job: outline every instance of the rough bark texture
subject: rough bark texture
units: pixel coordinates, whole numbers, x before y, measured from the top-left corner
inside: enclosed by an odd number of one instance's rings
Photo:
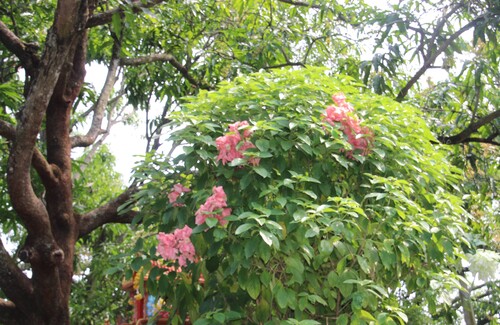
[[[84,27],[88,17],[87,2],[83,1],[59,1],[53,26],[49,32],[44,52],[38,66],[34,67],[38,60],[30,60],[28,53],[17,47],[19,58],[34,77],[13,138],[8,170],[8,186],[12,204],[29,233],[19,257],[32,265],[32,281],[25,277],[4,249],[0,253],[0,261],[9,266],[0,268],[2,275],[1,287],[10,302],[3,304],[3,321],[19,324],[69,324],[69,298],[73,267],[74,244],[78,236],[78,223],[73,214],[69,127],[72,104],[79,93],[85,76],[86,34]],[[46,203],[36,196],[32,187],[30,172],[32,160],[37,160],[37,170],[46,189]],[[38,153],[34,155],[38,135],[44,118],[46,122],[47,146],[47,157],[45,162],[43,156]],[[20,282],[23,290],[19,290]]]
[[[86,32],[84,28],[88,15],[86,1],[73,1],[59,1],[54,24],[48,35],[45,49],[39,64],[33,74],[33,80],[27,96],[26,103],[17,126],[10,155],[7,179],[12,204],[28,231],[28,236],[20,253],[20,258],[31,264],[32,272],[31,287],[28,295],[19,296],[9,293],[9,287],[13,288],[17,287],[17,283],[1,285],[9,300],[16,306],[10,317],[17,315],[15,322],[19,324],[69,324],[69,297],[73,268],[74,243],[78,237],[77,222],[73,215],[69,128],[70,115],[73,102],[79,93],[85,76]],[[46,189],[46,203],[36,196],[32,187],[30,172],[38,135],[44,118],[46,123],[47,143],[47,158],[45,163],[42,155],[35,155],[39,161],[37,170]]]
[[[16,125],[0,120],[0,136],[10,142],[10,149],[7,173],[7,183],[11,204],[27,232],[26,240],[18,250],[18,258],[31,266],[32,278],[28,278],[19,267],[16,257],[11,256],[0,239],[0,288],[7,299],[0,299],[0,324],[52,324],[62,325],[70,323],[69,302],[73,272],[75,244],[78,239],[106,223],[115,222],[130,222],[135,214],[118,215],[117,208],[129,199],[134,190],[130,189],[101,207],[82,216],[73,212],[71,161],[71,148],[77,146],[89,146],[95,142],[102,131],[103,118],[117,75],[119,49],[116,44],[106,83],[99,100],[93,108],[93,122],[85,136],[70,138],[72,107],[84,84],[87,49],[87,28],[110,22],[112,14],[123,9],[115,9],[92,17],[92,11],[96,4],[96,0],[58,0],[53,23],[43,47],[24,42],[4,23],[0,21],[0,41],[8,51],[17,57],[20,65],[27,73],[25,100],[17,117]],[[37,196],[32,186],[31,169],[36,171],[45,189],[43,198]],[[145,3],[140,2],[131,4],[133,10],[158,4],[165,0],[155,0]],[[36,142],[45,139],[46,152],[39,151]]]
[[[19,216],[28,233],[28,237],[19,252],[19,259],[30,263],[33,276],[31,280],[24,276],[13,257],[1,246],[0,257],[0,287],[9,300],[0,304],[0,321],[21,324],[64,324],[69,322],[68,304],[73,271],[74,247],[76,240],[106,223],[115,222],[123,223],[130,222],[134,216],[133,211],[120,216],[117,211],[118,207],[129,199],[134,190],[130,189],[101,207],[82,216],[73,213],[71,162],[70,157],[72,147],[92,145],[103,131],[102,127],[105,109],[108,104],[117,76],[117,69],[120,64],[142,64],[154,61],[168,61],[195,85],[198,85],[185,68],[170,55],[161,55],[157,57],[122,60],[118,59],[119,43],[115,44],[107,78],[98,101],[92,109],[93,121],[86,135],[70,138],[72,106],[81,89],[85,75],[87,29],[109,23],[113,15],[123,11],[123,6],[93,16],[91,12],[96,5],[94,0],[58,0],[52,28],[48,32],[43,53],[39,56],[37,52],[39,48],[23,41],[4,24],[0,22],[0,42],[19,59],[20,64],[27,72],[30,78],[26,98],[16,126],[0,120],[0,135],[11,142],[12,146],[9,160],[8,183],[12,206]],[[37,197],[32,187],[30,168],[36,170],[45,188],[44,199]],[[159,4],[165,0],[129,3],[133,12]],[[43,130],[47,153],[40,152],[36,147],[39,136]],[[41,129],[45,120],[45,130]]]

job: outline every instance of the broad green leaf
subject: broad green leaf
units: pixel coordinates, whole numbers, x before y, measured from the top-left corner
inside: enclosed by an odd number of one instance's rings
[[[254,224],[250,224],[246,223],[241,225],[236,229],[235,234],[238,235],[239,235],[247,231],[255,226]]]
[[[260,293],[260,282],[259,277],[255,274],[250,274],[246,288],[246,289],[252,299],[257,299]]]

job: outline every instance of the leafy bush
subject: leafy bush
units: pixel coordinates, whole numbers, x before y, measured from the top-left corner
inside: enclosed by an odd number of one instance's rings
[[[416,110],[387,98],[364,92],[361,85],[344,76],[331,76],[324,69],[309,68],[298,70],[283,70],[243,76],[213,92],[202,92],[196,97],[188,98],[182,108],[170,117],[174,120],[170,140],[183,150],[171,160],[159,155],[150,157],[135,172],[144,184],[136,198],[140,213],[135,222],[142,222],[151,233],[138,243],[132,268],[136,271],[143,267],[150,272],[148,288],[152,295],[167,297],[174,324],[187,314],[198,324],[233,323],[273,323],[283,320],[290,324],[346,323],[361,324],[376,320],[382,325],[408,321],[403,302],[414,293],[423,308],[432,314],[438,302],[439,290],[458,286],[455,267],[465,241],[461,200],[451,193],[458,177]],[[187,225],[193,229],[190,238],[195,248],[197,259],[179,272],[164,273],[159,267],[151,267],[149,261],[161,259],[156,253],[156,232],[170,233]],[[355,108],[344,117],[356,120],[360,133],[349,134],[343,121],[335,123],[328,119],[326,109],[333,104],[332,95],[346,94],[345,104]],[[366,151],[350,144],[366,136]],[[221,155],[220,150],[233,150],[233,156]],[[166,260],[163,264],[178,266],[177,260]]]

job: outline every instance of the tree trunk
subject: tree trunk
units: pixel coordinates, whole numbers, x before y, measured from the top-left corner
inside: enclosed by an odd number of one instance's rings
[[[67,0],[59,0],[54,24],[48,34],[45,48],[40,64],[33,75],[25,106],[18,123],[9,159],[8,180],[9,192],[13,206],[27,230],[27,238],[19,254],[20,258],[31,265],[32,277],[26,286],[24,295],[15,295],[2,284],[2,288],[15,306],[10,314],[13,324],[52,324],[56,325],[70,324],[69,301],[72,281],[75,243],[79,235],[79,221],[73,211],[71,164],[70,118],[74,101],[79,94],[84,81],[87,41],[87,33],[85,27],[88,16],[87,1]],[[45,188],[45,201],[36,196],[31,184],[31,169],[32,163]],[[45,119],[46,158],[37,151],[36,144]]]

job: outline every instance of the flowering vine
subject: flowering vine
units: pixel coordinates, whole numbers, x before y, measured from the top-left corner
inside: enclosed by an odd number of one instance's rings
[[[345,94],[339,93],[332,96],[335,105],[331,105],[326,108],[326,114],[324,118],[330,125],[335,126],[337,122],[341,124],[341,129],[347,137],[348,141],[354,149],[345,153],[347,157],[352,158],[354,150],[360,150],[361,155],[365,156],[369,154],[373,141],[373,132],[368,127],[359,125],[360,121],[354,113],[354,108],[350,103],[346,102]]]
[[[217,161],[221,160],[223,165],[238,158],[244,158],[243,152],[250,148],[255,148],[255,145],[247,139],[252,135],[252,130],[248,129],[249,123],[246,121],[240,121],[229,125],[229,133],[216,139],[216,145],[219,152],[217,157]],[[250,157],[246,160],[255,167],[260,163],[260,159],[256,157]],[[245,128],[242,135],[240,132],[240,128]]]
[[[214,186],[212,190],[212,195],[208,197],[205,203],[201,205],[195,214],[196,217],[195,222],[198,226],[206,222],[206,218],[216,218],[220,224],[224,226],[228,221],[224,219],[231,214],[231,208],[227,208],[227,197],[222,186]]]

